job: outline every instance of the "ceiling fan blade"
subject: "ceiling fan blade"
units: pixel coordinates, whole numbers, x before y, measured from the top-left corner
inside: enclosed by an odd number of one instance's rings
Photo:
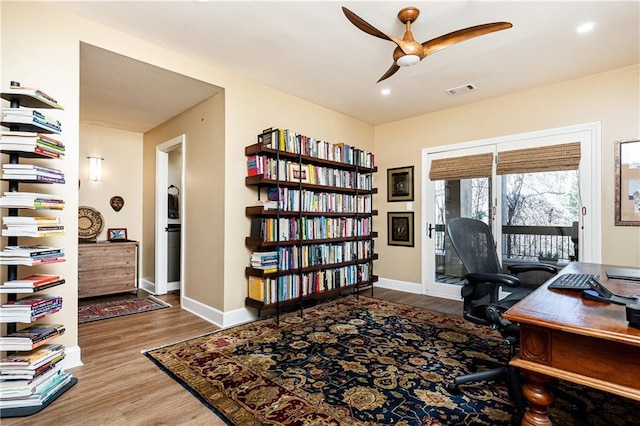
[[[399,66],[394,63],[387,71],[377,82],[378,83],[388,78],[397,72],[400,68]]]
[[[512,24],[508,22],[495,22],[474,26],[452,32],[422,43],[423,50],[422,53],[422,58],[444,48],[479,36],[506,29],[511,28]]]
[[[358,28],[364,32],[379,38],[386,40],[394,41],[391,37],[385,34],[367,22],[345,7],[341,7],[346,17]]]

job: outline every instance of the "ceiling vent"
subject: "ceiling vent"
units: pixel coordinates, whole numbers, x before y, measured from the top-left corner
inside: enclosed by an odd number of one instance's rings
[[[446,92],[450,94],[451,95],[457,95],[469,92],[476,90],[476,86],[475,85],[470,83],[471,84],[467,84],[452,88],[446,90]]]

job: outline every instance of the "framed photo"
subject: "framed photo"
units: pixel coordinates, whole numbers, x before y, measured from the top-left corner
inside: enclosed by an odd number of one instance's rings
[[[621,140],[615,142],[615,226],[640,226],[640,139],[632,139],[630,140]]]
[[[304,164],[292,163],[288,163],[288,180],[295,182],[309,183],[309,178],[308,165]]]
[[[108,228],[108,240],[110,241],[127,240],[127,229],[125,228]]]
[[[406,201],[414,201],[414,166],[406,166],[408,167],[393,168],[387,169],[387,202]]]
[[[388,212],[388,245],[412,247],[414,246],[414,212]]]

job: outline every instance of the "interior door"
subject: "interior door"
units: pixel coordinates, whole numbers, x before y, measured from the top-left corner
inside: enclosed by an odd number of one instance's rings
[[[433,296],[459,299],[461,288],[466,271],[450,243],[445,231],[447,222],[454,218],[463,217],[479,219],[493,227],[495,211],[494,205],[495,193],[492,176],[495,149],[494,145],[475,148],[454,149],[444,152],[427,153],[425,161],[427,170],[433,170],[432,166],[448,168],[443,174],[443,179],[438,178],[439,174],[434,175],[423,183],[426,192],[424,209],[426,220],[426,235],[424,247],[425,267],[423,271],[423,292]],[[474,161],[481,161],[483,170],[475,172],[471,169],[476,167]],[[458,173],[469,176],[462,178],[454,177]]]

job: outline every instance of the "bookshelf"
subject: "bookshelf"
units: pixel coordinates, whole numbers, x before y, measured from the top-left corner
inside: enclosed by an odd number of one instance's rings
[[[19,267],[47,265],[64,261],[64,248],[43,245],[40,239],[64,234],[64,229],[55,213],[64,208],[64,201],[55,195],[18,191],[21,183],[40,184],[64,184],[64,174],[57,169],[21,162],[24,157],[39,164],[39,160],[63,159],[65,147],[56,137],[61,133],[61,123],[49,114],[50,110],[63,110],[62,106],[54,99],[40,90],[21,87],[18,82],[11,82],[10,87],[2,91],[1,98],[10,103],[2,109],[0,148],[2,155],[2,180],[8,182],[8,190],[0,200],[0,207],[4,213],[2,236],[6,238],[6,245],[2,247],[0,262],[6,269],[6,282],[0,285],[0,291],[3,295],[2,320],[6,329],[5,339],[28,329],[32,333],[28,339],[31,343],[23,343],[16,346],[5,346],[16,350],[2,351],[2,378],[5,385],[11,380],[16,390],[13,394],[4,388],[0,394],[0,418],[28,416],[41,411],[76,383],[77,379],[62,370],[59,363],[64,357],[64,346],[50,343],[64,333],[64,325],[41,323],[62,308],[62,298],[47,291],[65,283],[65,279],[57,275],[29,273],[27,277],[18,277]],[[17,358],[30,358],[30,363],[21,374],[8,365]],[[17,324],[28,324],[19,330]],[[31,210],[36,214],[20,214]],[[43,364],[35,372],[33,366]],[[48,211],[46,216],[41,215],[42,210]]]
[[[245,148],[248,173],[244,184],[257,189],[257,204],[246,207],[245,213],[251,220],[251,231],[244,244],[252,251],[250,266],[245,269],[248,282],[248,295],[245,305],[259,310],[275,309],[277,316],[284,307],[299,304],[301,308],[304,301],[352,292],[372,286],[379,278],[373,274],[373,261],[377,259],[374,249],[374,240],[377,236],[372,221],[377,212],[373,209],[372,196],[378,191],[373,186],[373,175],[376,171],[374,155],[342,143],[333,144],[283,129],[267,129],[257,136],[257,143]]]

